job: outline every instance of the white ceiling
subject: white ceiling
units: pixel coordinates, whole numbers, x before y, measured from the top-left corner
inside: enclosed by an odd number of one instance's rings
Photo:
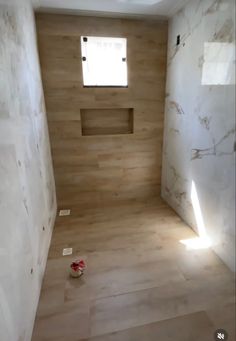
[[[39,11],[58,12],[77,14],[95,15],[125,16],[151,17],[155,16],[158,17],[162,16],[166,17],[170,17],[184,5],[188,0],[32,0],[34,4],[35,9]]]

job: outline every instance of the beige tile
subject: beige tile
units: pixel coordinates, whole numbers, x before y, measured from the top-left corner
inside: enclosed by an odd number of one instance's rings
[[[44,286],[41,292],[38,308],[37,315],[38,317],[46,315],[56,312],[57,312],[64,303],[65,287],[65,283],[63,282],[59,284],[52,285],[49,287]]]
[[[212,309],[207,310],[206,312],[210,320],[213,322],[215,329],[222,329],[226,330],[229,336],[229,341],[232,340],[232,341],[236,339],[236,330],[235,326],[236,316],[235,303],[230,303],[232,304],[222,304]]]
[[[90,205],[102,207],[123,200],[155,196],[160,193],[163,125],[164,117],[165,85],[167,42],[167,22],[156,22],[151,25],[146,21],[120,20],[108,18],[94,18],[90,20],[80,17],[60,15],[41,14],[36,15],[41,66],[48,118],[56,185],[59,205],[71,204],[83,207]],[[85,35],[107,35],[107,31],[115,36],[124,36],[129,40],[127,45],[129,86],[125,88],[83,88],[80,43],[80,36]],[[131,124],[127,126],[128,116],[124,115],[124,108],[133,110],[133,118]],[[105,136],[82,136],[82,130],[95,134],[109,134]],[[113,181],[106,180],[113,172],[117,175],[118,170],[121,175],[113,177]],[[107,177],[101,178],[101,169]],[[143,27],[137,34],[138,26]],[[83,118],[80,122],[80,111]],[[133,134],[126,134],[132,130]],[[136,28],[136,34],[134,30],[134,24]],[[119,133],[115,139],[115,133]],[[98,109],[100,113],[98,118]]]
[[[54,313],[40,317],[37,317],[33,334],[32,341],[41,340],[56,340],[60,338],[62,340],[79,340],[86,339],[89,335],[89,305],[87,301],[81,301],[76,301],[76,304],[72,303],[68,303],[64,304],[58,308],[56,313]]]
[[[232,336],[234,331],[234,278],[232,274],[211,250],[187,250],[180,240],[195,237],[195,233],[159,198],[141,202],[137,201],[126,201],[118,205],[100,208],[82,209],[73,205],[70,217],[57,217],[56,225],[52,239],[35,326],[33,341],[38,340],[61,341],[68,340],[72,341],[83,340],[118,340],[139,341],[139,336],[143,341],[146,334],[151,341],[157,335],[161,341],[172,340],[176,332],[176,341],[198,340],[201,324],[203,341],[210,341],[211,325],[215,328],[222,325]],[[69,275],[69,266],[72,260],[80,256],[86,260],[87,266],[84,276],[78,279],[72,279]],[[63,247],[73,247],[73,256],[62,257]],[[184,324],[192,328],[183,329]],[[191,339],[189,336],[192,329]]]
[[[88,340],[95,341],[158,341],[156,340],[165,341],[208,341],[213,340],[214,327],[205,312],[199,312],[197,313],[191,314],[167,320],[133,328],[122,331],[91,338]]]
[[[94,301],[91,310],[91,335],[94,336],[121,330],[140,325],[175,317],[182,315],[204,310],[210,307],[214,307],[225,302],[232,303],[234,299],[233,291],[234,289],[233,277],[228,275],[226,278],[219,276],[213,276],[196,280],[183,282],[171,283],[162,287],[139,291],[127,294],[105,298]]]
[[[111,296],[140,290],[149,288],[158,287],[167,284],[186,280],[174,265],[167,262],[144,263],[133,265],[129,267],[123,266],[115,267],[111,270],[105,271],[100,271],[93,274],[93,273],[88,272],[80,282],[77,282],[79,287],[69,288],[66,287],[66,295],[67,299],[74,299],[74,295],[79,297],[84,291],[88,294],[90,299],[93,299]]]

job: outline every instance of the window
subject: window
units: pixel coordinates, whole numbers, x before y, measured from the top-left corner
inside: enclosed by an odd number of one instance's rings
[[[84,86],[119,87],[128,87],[127,70],[127,38],[95,37],[82,37],[81,39],[82,62],[83,76],[83,80]]]

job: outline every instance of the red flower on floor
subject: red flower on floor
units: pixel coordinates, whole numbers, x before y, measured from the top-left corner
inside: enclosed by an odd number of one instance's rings
[[[78,271],[78,270],[82,271],[84,270],[86,266],[84,260],[75,260],[77,261],[72,262],[71,267],[70,265],[71,269],[73,269],[74,271]]]

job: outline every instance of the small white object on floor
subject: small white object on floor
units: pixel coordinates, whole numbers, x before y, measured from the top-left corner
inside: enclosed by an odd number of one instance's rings
[[[71,210],[69,209],[63,209],[65,210],[60,210],[59,212],[59,216],[69,216],[71,212]]]
[[[71,255],[73,251],[73,249],[71,248],[64,248],[63,251],[62,255],[65,256]]]

